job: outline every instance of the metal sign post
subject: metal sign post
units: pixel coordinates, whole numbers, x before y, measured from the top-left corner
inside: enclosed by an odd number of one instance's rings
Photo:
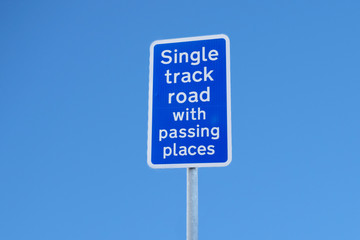
[[[198,240],[198,169],[196,168],[187,168],[187,235],[186,239],[189,240]]]

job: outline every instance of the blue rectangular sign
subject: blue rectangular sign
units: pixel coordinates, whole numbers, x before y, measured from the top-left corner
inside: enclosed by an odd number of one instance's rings
[[[231,123],[230,90],[230,51],[229,40],[226,35],[213,35],[209,36],[162,40],[153,42],[150,48],[149,103],[148,130],[148,165],[153,168],[179,168],[227,166],[231,161]]]

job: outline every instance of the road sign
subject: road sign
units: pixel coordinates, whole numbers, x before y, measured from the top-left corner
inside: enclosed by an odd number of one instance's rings
[[[226,35],[213,35],[208,36],[161,40],[151,43],[150,53],[149,98],[148,129],[148,165],[153,168],[181,168],[227,166],[231,161],[231,125],[230,80],[230,51],[229,40]]]

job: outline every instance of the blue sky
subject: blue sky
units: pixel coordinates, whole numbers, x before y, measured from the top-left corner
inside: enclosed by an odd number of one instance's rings
[[[360,235],[360,181],[359,177],[360,161],[360,73],[359,69],[360,57],[360,4],[355,1],[100,1],[3,1],[0,6],[0,239],[70,239],[185,239],[186,220],[186,169],[153,170],[146,165],[149,57],[149,47],[153,40],[224,33],[229,36],[231,53],[233,161],[227,168],[199,168],[199,239],[246,239],[251,240],[280,239],[357,239]]]

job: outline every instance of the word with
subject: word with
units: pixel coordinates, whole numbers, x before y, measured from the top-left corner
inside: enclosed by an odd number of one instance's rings
[[[205,120],[206,118],[206,112],[199,107],[198,108],[196,111],[193,107],[189,112],[189,108],[186,108],[186,110],[181,112],[173,112],[173,116],[175,121],[183,121],[184,119],[187,121],[192,120],[200,120],[202,117],[202,120]],[[197,112],[197,117],[196,115]],[[185,118],[183,117],[185,116]]]

